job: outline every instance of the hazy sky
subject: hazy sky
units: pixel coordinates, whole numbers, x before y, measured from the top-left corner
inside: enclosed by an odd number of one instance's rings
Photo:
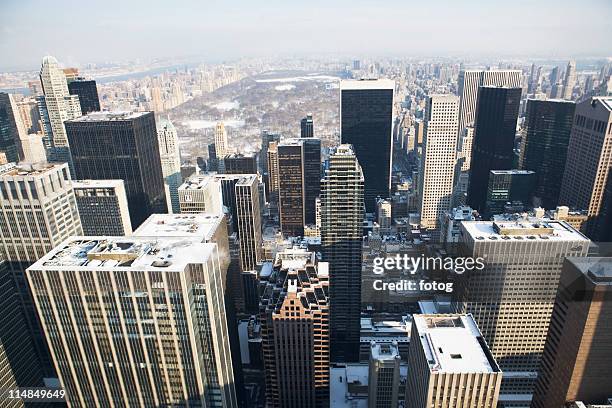
[[[566,57],[573,56],[612,56],[612,0],[393,0],[366,1],[358,0],[223,0],[174,0],[85,0],[0,0],[0,69],[37,68],[43,55],[50,54],[68,64],[142,58],[196,55],[212,60],[231,59],[236,57],[287,54],[335,53],[345,55],[498,55],[502,56],[529,55]]]

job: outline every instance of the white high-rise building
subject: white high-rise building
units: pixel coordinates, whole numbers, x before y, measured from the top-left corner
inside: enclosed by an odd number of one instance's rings
[[[368,374],[368,408],[396,407],[398,406],[400,379],[400,365],[401,359],[397,342],[389,343],[378,343],[373,340],[370,346],[369,373]]]
[[[425,114],[425,130],[423,142],[423,153],[421,161],[419,188],[420,195],[419,206],[422,227],[429,229],[435,229],[439,228],[441,216],[451,208],[451,197],[452,197],[456,158],[456,152],[459,99],[453,95],[431,95],[427,103]]]
[[[181,213],[197,213],[204,212],[216,214],[223,214],[223,204],[221,186],[212,176],[206,175],[201,175],[192,177],[186,181],[178,188],[179,204]]]
[[[408,361],[410,367],[406,387],[406,408],[428,408],[432,407],[447,408],[465,407],[496,408],[499,398],[502,373],[480,332],[476,323],[471,315],[457,314],[413,315],[413,321]]]
[[[17,293],[2,293],[1,296],[7,299],[12,296],[17,297],[27,321],[29,332],[20,333],[19,336],[30,336],[35,346],[42,369],[47,375],[53,375],[52,365],[29,291],[25,276],[25,269],[70,236],[83,234],[74,191],[67,164],[30,163],[10,164],[0,166],[0,249],[0,259],[6,260],[6,268],[0,268],[0,282],[13,281]],[[20,312],[16,310],[15,317]]]
[[[111,236],[127,236],[132,234],[132,227],[129,215],[129,210],[124,181],[120,179],[109,180],[80,180],[72,182],[76,198],[81,223],[83,230],[83,235],[92,236],[100,235]]]
[[[563,94],[562,98],[566,100],[571,100],[572,98],[573,90],[576,84],[576,64],[573,60],[568,63],[566,70],[563,86]]]
[[[40,73],[40,78],[43,90],[53,136],[53,142],[55,147],[64,147],[68,146],[68,142],[64,125],[64,121],[81,116],[81,109],[77,95],[70,95],[68,88],[65,74],[54,57],[50,56],[45,56],[42,61],[42,65]]]
[[[241,270],[245,271],[254,270],[257,263],[260,263],[263,259],[260,200],[259,193],[259,181],[256,175],[245,175],[236,182],[235,189],[236,211],[237,217],[236,221],[240,247]]]
[[[46,153],[43,141],[41,135],[37,134],[29,134],[19,138],[20,139],[24,157],[23,161],[29,163],[36,163],[43,162],[47,161]]]
[[[226,132],[225,126],[223,122],[217,122],[215,129],[215,147],[216,157],[220,159],[224,157],[225,155],[229,153],[229,147],[227,131]]]
[[[238,406],[234,383],[219,250],[217,245],[186,237],[167,237],[158,235],[151,237],[72,237],[44,256],[27,270],[28,279],[54,362],[69,406],[107,406],[126,405],[140,407],[180,405],[230,408]]]
[[[465,255],[484,259],[484,269],[467,275],[457,283],[462,286],[462,297],[459,310],[473,315],[501,369],[505,372],[502,390],[505,399],[530,404],[527,400],[519,401],[532,393],[550,323],[555,297],[557,293],[563,260],[569,256],[586,256],[590,243],[587,238],[564,221],[546,220],[539,218],[527,218],[502,221],[462,221],[460,235]]]
[[[167,203],[172,213],[178,213],[180,210],[178,194],[178,187],[182,184],[180,157],[179,144],[177,132],[173,124],[168,119],[161,119],[157,125],[157,132],[162,169],[167,197]]]
[[[464,70],[459,73],[458,86],[458,94],[460,99],[458,135],[460,135],[465,127],[474,123],[476,111],[479,87],[484,86],[504,86],[521,88],[523,83],[522,73],[521,70]]]
[[[1,241],[6,260],[10,262],[34,262],[68,237],[82,234],[82,230],[73,187],[71,182],[67,164],[38,163],[34,164],[24,163],[17,164],[11,163],[0,166],[0,189],[3,204],[0,210]]]

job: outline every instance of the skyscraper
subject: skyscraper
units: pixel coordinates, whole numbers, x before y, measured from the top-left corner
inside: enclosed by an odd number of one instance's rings
[[[261,326],[262,346],[266,387],[266,406],[270,408],[296,407],[313,408],[329,406],[329,348],[330,344],[329,299],[328,291],[329,281],[328,262],[317,262],[316,254],[302,249],[288,249],[277,253],[270,276],[263,277],[260,289],[259,317]]]
[[[275,201],[278,200],[279,187],[280,179],[279,181],[278,154],[278,142],[274,141],[270,142],[267,148],[267,166],[266,177],[268,189],[267,194],[271,201]]]
[[[536,408],[561,407],[567,402],[580,400],[590,403],[606,403],[610,395],[610,367],[612,367],[612,328],[609,323],[612,319],[612,309],[609,302],[612,298],[612,258],[588,257],[590,258],[567,258],[564,263],[559,288],[557,295],[542,359],[541,371],[536,385],[532,407]]]
[[[521,93],[521,88],[497,87],[484,86],[479,89],[478,103],[476,113],[475,127],[468,189],[467,204],[481,213],[485,206],[489,172],[493,170],[507,170],[513,168],[514,156],[514,145]]]
[[[88,80],[82,77],[78,77],[68,82],[68,90],[71,95],[77,95],[82,114],[87,114],[93,112],[99,111],[101,110],[97,87],[95,80]]]
[[[423,154],[421,160],[421,166],[419,174],[419,209],[421,217],[421,225],[427,229],[439,229],[441,216],[450,210],[454,181],[457,136],[456,131],[458,124],[458,97],[451,95],[433,95],[427,100],[425,115],[425,130],[423,144]]]
[[[123,180],[81,180],[72,182],[79,212],[79,216],[83,231],[83,235],[90,236],[127,236],[132,234],[132,228],[129,213],[128,203]]]
[[[21,138],[26,136],[25,130],[20,119],[19,112],[11,94],[0,92],[0,152],[4,152],[8,162],[17,162],[23,157],[23,153],[21,143]]]
[[[362,245],[364,210],[364,176],[352,146],[342,144],[332,152],[326,165],[321,185],[321,248],[324,261],[328,262],[330,270],[331,328],[331,361],[359,361],[359,339],[360,333]]]
[[[179,197],[180,213],[198,213],[202,212],[218,214],[223,214],[223,204],[221,192],[221,186],[210,176],[194,176],[187,180],[179,187],[178,192]]]
[[[28,320],[25,316],[19,290],[9,270],[8,263],[0,256],[0,304],[0,308],[3,312],[0,316],[0,371],[2,375],[0,379],[0,387],[3,391],[3,407],[10,408],[21,408],[25,406],[23,400],[19,399],[10,400],[7,394],[9,390],[13,390],[19,387],[42,387],[44,375],[39,356],[29,330]]]
[[[303,138],[314,137],[314,126],[313,121],[312,114],[308,114],[306,117],[302,118],[300,123],[301,127],[300,135],[302,139]]]
[[[475,122],[479,95],[479,87],[486,86],[520,88],[522,85],[522,72],[519,70],[464,70],[459,72],[458,87],[458,94],[460,98],[459,121],[458,134],[461,135],[464,129]]]
[[[140,237],[73,237],[51,251],[28,269],[28,279],[69,406],[108,406],[116,404],[128,404],[132,406],[155,406],[181,404],[217,407],[237,407],[224,302],[222,276],[217,245],[179,238]]]
[[[572,100],[573,90],[576,84],[576,64],[574,60],[569,61],[565,72],[565,76],[563,84],[563,94],[562,98],[568,100]]]
[[[575,103],[558,100],[542,100],[528,99],[527,105],[525,128],[521,151],[520,169],[536,171],[535,177],[536,181],[534,194],[542,208],[553,209],[558,205],[561,186],[559,182],[559,176],[563,174],[566,164],[566,160],[575,108]]]
[[[40,73],[40,79],[44,94],[44,98],[48,115],[52,138],[49,142],[49,150],[47,154],[49,161],[58,162],[68,162],[72,170],[71,156],[69,149],[68,139],[64,125],[65,121],[81,116],[81,111],[78,95],[70,95],[65,74],[54,57],[47,56],[42,59],[42,65]]]
[[[496,408],[499,398],[502,373],[490,351],[472,316],[457,314],[435,314],[431,315],[413,315],[413,320],[408,361],[410,367],[406,387],[406,407],[414,408],[442,407],[447,408],[467,406],[466,407]]]
[[[316,197],[320,194],[321,156],[321,149],[320,140],[316,138],[303,138],[298,139],[287,139],[277,145],[279,192],[279,208],[282,233],[291,236],[303,236],[305,224],[315,224],[315,211]]]
[[[219,159],[223,158],[225,155],[229,153],[229,147],[227,131],[226,132],[225,126],[223,122],[217,122],[215,129],[215,138],[214,136],[215,144],[215,149],[216,157]]]
[[[485,208],[483,212],[485,219],[489,219],[492,215],[504,213],[506,204],[510,204],[512,208],[521,207],[517,212],[531,209],[535,180],[535,172],[527,170],[492,170],[489,175],[489,180],[488,184]]]
[[[228,154],[223,157],[219,157],[219,167],[218,169],[219,173],[230,174],[258,174],[257,163],[257,156],[253,153],[249,154],[237,153],[232,154]]]
[[[385,343],[381,344],[371,341],[368,382],[368,408],[381,408],[394,407],[398,406],[400,378],[400,365],[401,359],[398,346],[396,342],[391,344]]]
[[[66,128],[71,148],[71,153],[77,179],[120,179],[124,180],[129,207],[132,227],[137,228],[150,214],[167,212],[159,145],[153,112],[95,112],[66,122]]]
[[[393,80],[382,79],[376,80],[340,81],[340,116],[341,144],[352,144],[362,169],[365,181],[364,192],[364,201],[367,212],[374,212],[377,197],[385,198],[389,197],[391,185],[392,147],[392,125],[393,103],[395,84]]]
[[[71,182],[67,164],[50,164],[44,163],[15,165],[10,163],[0,167],[0,190],[3,205],[0,209],[0,258],[6,261],[6,268],[2,268],[1,273],[9,275],[1,277],[3,282],[9,279],[14,283],[23,313],[26,317],[29,331],[21,334],[32,338],[37,351],[40,367],[46,376],[52,376],[54,372],[42,331],[39,324],[25,277],[25,269],[69,236],[82,234],[82,230],[74,192]]]
[[[218,169],[218,159],[216,153],[216,147],[214,143],[212,143],[207,146],[208,148],[208,157],[207,170],[210,171],[217,171]]]
[[[236,223],[240,246],[240,263],[242,271],[250,271],[255,270],[255,266],[262,261],[263,257],[261,222],[261,214],[259,198],[259,180],[255,174],[250,174],[239,178],[235,186],[236,207],[237,217]]]
[[[594,97],[577,104],[567,152],[567,159],[561,187],[559,203],[573,208],[586,210],[590,218],[586,233],[595,240],[604,231],[598,231],[597,224],[597,219],[602,209],[603,193],[612,165],[612,157],[609,153],[612,148],[612,97]]]
[[[162,173],[164,180],[165,187],[168,193],[166,199],[172,213],[176,213],[180,212],[178,194],[178,188],[182,183],[179,142],[177,132],[175,127],[169,120],[161,119],[157,125],[157,134],[161,161]]]
[[[563,259],[567,256],[586,256],[590,242],[587,238],[563,221],[557,221],[529,218],[509,221],[465,221],[461,223],[461,240],[466,256],[483,257],[485,267],[462,276],[459,281],[460,311],[472,314],[500,367],[505,373],[502,385],[502,394],[520,399],[532,392],[549,326],[555,297],[557,292]],[[527,315],[530,323],[524,324]]]

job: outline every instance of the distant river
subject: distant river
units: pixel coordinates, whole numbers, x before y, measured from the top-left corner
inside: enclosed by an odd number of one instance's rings
[[[130,73],[113,76],[99,77],[94,78],[97,83],[103,84],[111,82],[123,81],[142,78],[147,76],[156,75],[169,71],[175,71],[180,69],[191,68],[198,66],[198,63],[191,63],[189,64],[182,64],[156,68],[144,71]],[[31,93],[28,88],[11,88],[7,89],[0,89],[0,92],[13,93],[20,93],[27,96]]]

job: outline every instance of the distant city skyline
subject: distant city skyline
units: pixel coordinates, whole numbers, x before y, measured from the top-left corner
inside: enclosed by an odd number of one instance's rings
[[[40,63],[40,56],[51,54],[70,66],[94,62],[156,58],[195,57],[216,61],[244,57],[318,54],[353,55],[493,56],[528,56],[537,55],[550,57],[587,56],[612,57],[608,39],[612,37],[612,3],[602,0],[590,0],[579,2],[546,0],[534,3],[523,0],[512,2],[511,7],[500,2],[495,4],[482,0],[468,0],[459,8],[447,0],[433,2],[409,2],[389,1],[384,8],[372,1],[339,1],[332,4],[318,0],[288,4],[277,0],[255,3],[242,0],[230,3],[185,1],[168,13],[162,2],[124,2],[112,1],[76,8],[65,0],[56,1],[51,9],[41,0],[25,1],[7,0],[0,5],[0,53],[3,57],[0,70],[33,69]]]

